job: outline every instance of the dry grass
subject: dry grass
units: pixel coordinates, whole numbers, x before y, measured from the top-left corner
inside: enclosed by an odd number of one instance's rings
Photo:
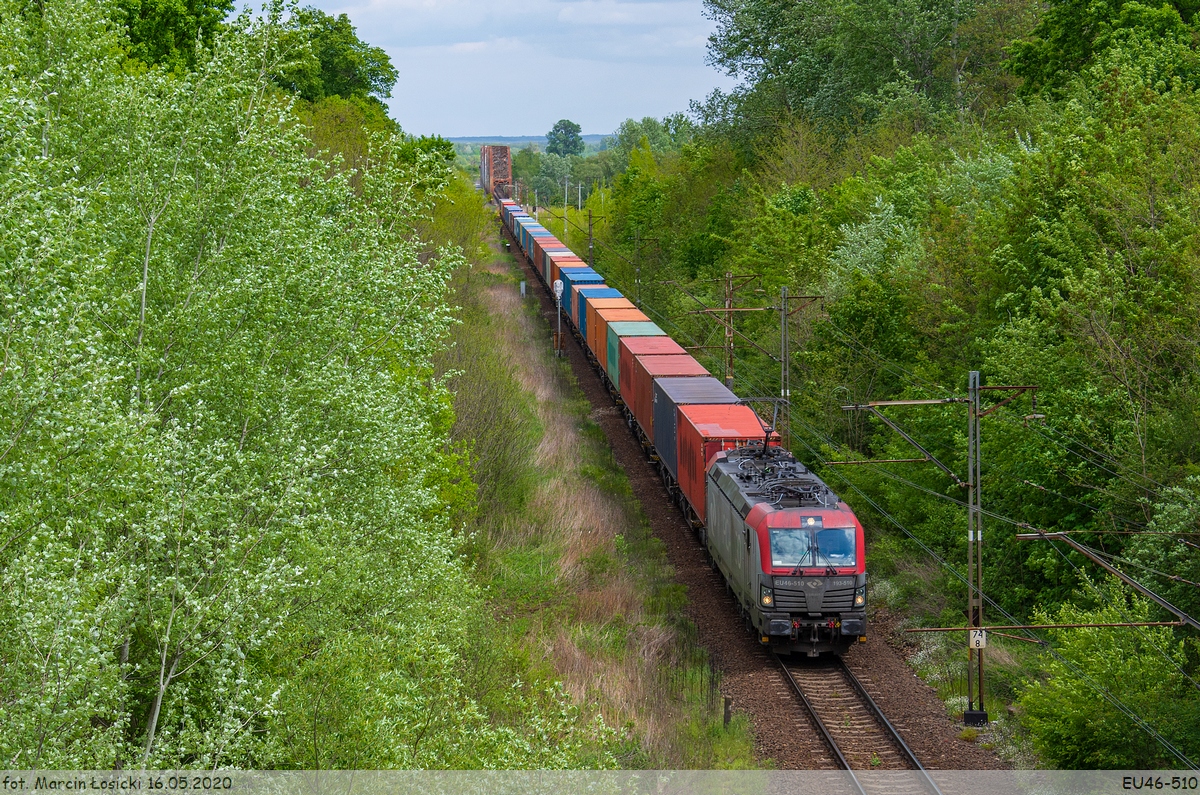
[[[655,751],[657,758],[670,759],[676,755],[670,752],[674,741],[674,723],[679,719],[675,711],[664,705],[653,706],[664,699],[661,665],[671,662],[666,652],[676,641],[668,629],[658,626],[638,628],[631,636],[631,653],[618,658],[603,658],[581,646],[575,633],[561,630],[555,638],[551,651],[556,671],[563,676],[564,686],[578,702],[596,704],[609,725],[625,727],[640,740],[645,749]]]
[[[1010,668],[1018,666],[1020,664],[1007,649],[999,645],[993,643],[988,645],[986,659],[988,663],[992,665]]]
[[[579,606],[576,614],[578,621],[586,624],[603,625],[615,620],[636,624],[642,619],[643,598],[631,584],[624,582],[613,582],[595,590],[583,590],[579,592]]]
[[[504,320],[502,334],[492,342],[517,384],[536,399],[535,411],[544,431],[532,457],[538,476],[521,517],[511,517],[492,529],[494,542],[502,546],[551,548],[557,569],[555,585],[570,603],[561,616],[531,616],[525,647],[540,650],[574,700],[599,712],[610,726],[622,728],[628,741],[640,748],[642,762],[661,767],[681,767],[697,761],[696,749],[688,749],[683,725],[696,716],[686,714],[675,677],[685,666],[680,654],[695,656],[676,631],[651,615],[644,577],[622,554],[616,536],[636,533],[642,520],[626,496],[607,492],[581,470],[602,452],[583,434],[578,391],[560,362],[551,357],[547,331],[538,318],[524,307],[515,284],[507,280],[490,285],[482,295],[489,313]],[[508,268],[499,256],[487,268],[500,275]]]

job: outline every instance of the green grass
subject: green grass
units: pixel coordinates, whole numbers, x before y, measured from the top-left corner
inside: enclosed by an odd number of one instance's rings
[[[456,285],[463,323],[456,333],[457,349],[445,369],[459,370],[456,437],[471,448],[480,500],[467,550],[489,596],[490,615],[484,621],[490,651],[487,665],[509,677],[537,677],[546,682],[570,678],[570,664],[604,673],[598,679],[579,674],[581,721],[600,715],[615,730],[596,749],[598,759],[607,751],[625,768],[757,768],[749,723],[740,716],[724,727],[718,674],[695,642],[695,631],[684,615],[685,589],[674,581],[662,542],[655,538],[600,428],[588,415],[592,408],[577,386],[568,361],[551,356],[548,331],[531,298],[522,305],[531,334],[515,343],[529,347],[534,366],[553,379],[560,397],[543,407],[521,386],[519,366],[503,354],[496,341],[512,331],[514,319],[489,312],[488,290],[513,290],[522,276],[511,256],[500,255],[508,268],[501,274],[477,268],[459,275]],[[538,489],[554,479],[597,502],[614,523],[580,552],[581,540],[561,530],[562,518],[538,509]],[[578,440],[570,471],[543,468],[536,458],[548,412],[557,412],[572,423]]]

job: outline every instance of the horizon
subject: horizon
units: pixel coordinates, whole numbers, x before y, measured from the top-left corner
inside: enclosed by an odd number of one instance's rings
[[[530,135],[481,135],[447,136],[441,136],[451,142],[474,143],[489,143],[493,142],[503,143],[511,141],[547,141],[547,135],[543,133]],[[581,137],[585,142],[589,141],[598,142],[608,137],[614,137],[616,132],[608,133],[581,133]]]

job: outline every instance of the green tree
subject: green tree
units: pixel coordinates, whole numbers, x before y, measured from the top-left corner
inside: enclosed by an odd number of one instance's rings
[[[822,40],[829,36],[836,23],[836,11],[830,6],[817,3],[794,3],[783,0],[705,0],[705,14],[716,23],[717,29],[709,38],[708,61],[729,74],[777,93],[779,105],[786,113],[795,110],[798,98],[792,92],[800,84],[813,82],[805,77],[811,69],[819,70],[827,58],[814,58]],[[807,94],[814,93],[815,83],[801,89]]]
[[[451,397],[432,360],[454,322],[448,279],[464,258],[449,241],[421,238],[452,176],[441,144],[382,131],[371,139],[355,181],[310,154],[312,143],[267,75],[280,54],[282,3],[260,21],[245,18],[215,38],[211,54],[198,71],[126,70],[106,4],[89,0],[47,0],[37,9],[0,0],[0,316],[5,352],[0,376],[0,760],[14,768],[227,767],[565,767],[592,758],[583,750],[595,735],[559,688],[514,677],[485,698],[459,676],[478,639],[486,602],[460,551],[473,490],[465,457],[450,444]],[[478,196],[464,225],[445,219],[445,236],[478,245]],[[46,68],[56,79],[51,93],[42,84]]]
[[[1047,661],[1048,677],[1029,686],[1020,698],[1032,739],[1043,759],[1057,767],[1076,769],[1148,769],[1178,765],[1178,760],[1104,695],[1105,690],[1192,758],[1200,753],[1200,698],[1180,672],[1187,662],[1183,644],[1173,639],[1168,628],[1086,628],[1051,631],[1059,657]],[[1038,623],[1112,623],[1153,620],[1148,601],[1134,597],[1115,582],[1099,590],[1101,606],[1089,610],[1067,606],[1054,613],[1038,612]]]
[[[1190,43],[1192,35],[1190,27],[1199,4],[1193,0],[1176,0],[1155,5],[1115,0],[1052,0],[1030,37],[1012,43],[1009,65],[1013,72],[1025,80],[1023,91],[1031,94],[1047,87],[1061,89],[1111,43],[1121,40],[1130,32],[1141,31],[1152,37]]]
[[[1154,589],[1178,607],[1193,616],[1200,614],[1200,588],[1193,583],[1200,582],[1200,557],[1188,535],[1200,525],[1200,477],[1190,476],[1184,483],[1163,491],[1161,501],[1155,506],[1154,517],[1148,527],[1148,532],[1139,534],[1132,539],[1125,553],[1127,558],[1142,568],[1141,577],[1154,582]]]
[[[1032,22],[1029,9],[1011,0],[842,0],[836,3],[788,2],[781,0],[705,0],[706,13],[718,26],[709,41],[709,63],[747,82],[729,95],[714,95],[702,109],[715,116],[731,111],[758,135],[804,116],[841,133],[871,120],[880,113],[879,102],[897,93],[912,93],[935,108],[964,110],[1009,94],[1011,78],[1000,74],[999,65],[1012,35],[1023,35]]]
[[[571,168],[571,158],[548,152],[538,158],[539,172],[532,182],[532,187],[538,191],[540,202],[544,205],[553,205],[561,203],[567,190],[566,182],[570,176]]]
[[[695,126],[684,114],[678,113],[660,120],[652,117],[645,117],[641,120],[627,119],[620,125],[615,134],[604,139],[605,146],[612,151],[618,168],[622,170],[628,166],[632,151],[644,143],[653,153],[661,155],[679,151],[684,144],[690,140],[695,131]]]
[[[114,8],[128,35],[128,53],[130,57],[171,70],[191,69],[196,66],[196,47],[210,48],[226,17],[234,8],[234,0],[116,0]]]
[[[530,185],[540,172],[540,166],[541,154],[531,145],[513,154],[512,159],[512,165],[513,179]]]
[[[295,59],[279,70],[275,80],[278,84],[307,100],[314,102],[335,95],[346,99],[357,98],[379,103],[390,96],[399,74],[382,48],[363,43],[346,13],[334,17],[316,8],[308,7],[297,12],[288,22],[288,43],[295,51]]]
[[[547,134],[547,152],[560,156],[581,155],[584,150],[584,143],[582,138],[580,125],[566,119],[562,119],[557,122]]]

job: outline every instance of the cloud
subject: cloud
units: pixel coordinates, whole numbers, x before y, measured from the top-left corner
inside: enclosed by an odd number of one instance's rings
[[[583,0],[585,1],[562,4],[556,17],[559,22],[574,24],[650,28],[678,24],[681,19],[681,13],[686,14],[694,4],[661,2],[655,3],[641,3],[619,2],[615,0]]]
[[[451,45],[449,49],[453,52],[478,52],[488,48],[489,42],[476,41],[474,42],[461,42]]]
[[[450,136],[543,134],[561,117],[579,122],[587,133],[609,133],[627,117],[660,116],[686,109],[690,99],[700,99],[716,87],[730,88],[733,81],[705,65],[705,47],[712,25],[703,15],[702,0],[509,0],[501,3],[478,0],[316,0],[315,5],[331,14],[347,13],[365,41],[384,48],[401,74],[389,106],[407,132]]]

